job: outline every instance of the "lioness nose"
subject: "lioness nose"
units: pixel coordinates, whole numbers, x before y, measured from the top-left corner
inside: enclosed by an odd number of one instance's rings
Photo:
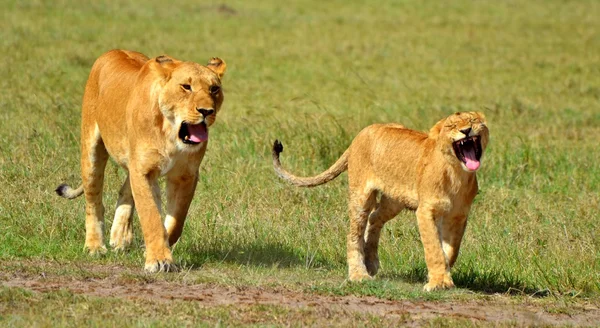
[[[471,130],[470,126],[469,128],[467,128],[460,130],[461,132],[467,136],[469,136],[469,134]]]
[[[214,109],[197,108],[197,111],[201,113],[204,116],[202,117],[207,117],[214,113]]]

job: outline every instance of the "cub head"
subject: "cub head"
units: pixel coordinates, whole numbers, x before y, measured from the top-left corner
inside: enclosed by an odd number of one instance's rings
[[[169,121],[176,131],[169,132],[174,137],[179,148],[190,150],[197,148],[196,146],[208,140],[208,128],[215,122],[217,114],[223,102],[224,97],[221,85],[221,79],[226,69],[226,63],[218,58],[212,58],[206,66],[191,62],[182,62],[166,56],[159,56],[149,61],[149,68],[157,79],[156,90],[158,101],[158,105],[165,118]]]
[[[461,166],[466,172],[473,172],[480,168],[481,158],[487,146],[489,138],[489,132],[486,123],[485,116],[479,112],[458,112],[438,122],[429,132],[429,137],[435,139],[438,147],[447,157],[450,162]]]

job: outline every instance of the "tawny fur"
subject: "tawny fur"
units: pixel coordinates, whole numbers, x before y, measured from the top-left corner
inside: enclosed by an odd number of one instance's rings
[[[112,50],[99,57],[93,65],[85,90],[82,109],[81,138],[81,159],[82,185],[75,190],[66,185],[59,186],[56,191],[60,195],[67,198],[74,198],[84,193],[86,201],[86,230],[85,247],[92,253],[107,251],[103,241],[104,228],[104,207],[102,201],[102,192],[105,165],[110,156],[129,173],[120,191],[115,216],[111,230],[110,243],[117,251],[126,248],[132,241],[132,217],[135,206],[138,212],[146,248],[145,270],[152,272],[171,269],[173,261],[170,246],[179,240],[198,179],[198,170],[206,150],[208,139],[194,144],[178,136],[183,123],[203,127],[207,139],[208,129],[214,122],[223,101],[221,78],[227,68],[225,62],[218,58],[212,58],[206,66],[191,62],[183,62],[167,56],[161,56],[151,59],[138,52],[119,50]],[[164,225],[161,218],[161,202],[158,181],[159,176],[166,176],[167,200],[166,217]]]
[[[297,186],[312,187],[332,180],[344,171],[348,169],[350,230],[347,236],[347,257],[350,280],[355,281],[372,278],[379,269],[378,247],[381,230],[384,224],[404,209],[416,211],[419,230],[424,248],[429,280],[423,288],[428,291],[454,287],[450,271],[456,260],[465,229],[469,211],[478,189],[475,171],[469,170],[454,152],[453,143],[468,136],[480,138],[482,154],[487,146],[489,135],[484,115],[477,112],[455,113],[440,121],[431,128],[428,134],[408,129],[398,124],[374,124],[362,130],[337,162],[329,169],[314,177],[297,177],[283,168],[278,157],[284,147],[276,140],[273,149],[273,162],[276,173],[284,179]]]

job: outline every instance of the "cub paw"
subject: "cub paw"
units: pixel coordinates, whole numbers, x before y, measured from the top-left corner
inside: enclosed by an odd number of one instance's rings
[[[368,273],[371,276],[375,276],[378,272],[380,267],[380,263],[378,258],[371,261],[366,261],[365,265]]]
[[[354,271],[349,273],[349,280],[355,282],[359,282],[367,280],[373,280],[374,278],[365,271]]]
[[[170,272],[174,272],[178,271],[178,269],[176,265],[171,262],[173,261],[167,260],[164,260],[160,261],[154,261],[149,263],[147,261],[144,268],[147,273]]]
[[[86,250],[89,254],[94,256],[99,255],[103,255],[107,253],[107,249],[104,245],[100,244],[95,245],[87,244],[84,246],[84,250]]]

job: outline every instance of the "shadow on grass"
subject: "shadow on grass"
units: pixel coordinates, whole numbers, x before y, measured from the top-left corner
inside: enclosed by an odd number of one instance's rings
[[[499,293],[513,295],[528,295],[538,297],[545,297],[550,295],[549,290],[539,290],[529,286],[517,277],[512,276],[508,276],[504,273],[498,271],[482,272],[478,270],[466,267],[462,267],[452,271],[452,277],[455,284],[458,288],[462,288],[477,292],[489,294]],[[427,280],[427,269],[423,264],[400,273],[386,274],[381,275],[382,278],[393,279],[398,279],[406,282],[418,284],[418,283],[425,284]]]
[[[244,265],[263,267],[292,268],[296,267],[309,268],[319,268],[329,270],[339,267],[340,263],[334,263],[325,259],[316,252],[308,253],[300,249],[277,243],[239,243],[227,245],[217,244],[210,245],[192,244],[180,252],[188,255],[185,262],[194,267],[200,267],[208,262],[217,263],[232,263]],[[551,295],[549,290],[540,290],[528,285],[519,277],[496,270],[482,270],[465,265],[461,265],[452,271],[452,275],[454,282],[457,287],[481,293],[490,294],[499,293],[513,295],[528,295],[538,297],[545,297]],[[427,279],[427,270],[425,264],[420,264],[396,273],[386,273],[384,269],[379,272],[378,277],[393,280],[400,280],[404,282],[415,284],[425,284]]]
[[[254,243],[250,244],[214,245],[207,247],[205,245],[191,245],[188,250],[181,251],[190,255],[189,259],[185,262],[196,267],[202,266],[205,262],[221,262],[264,267],[268,267],[291,268],[295,267],[314,268],[333,268],[333,264],[329,263],[316,253],[307,253],[303,254],[301,250],[284,245],[273,243]]]

